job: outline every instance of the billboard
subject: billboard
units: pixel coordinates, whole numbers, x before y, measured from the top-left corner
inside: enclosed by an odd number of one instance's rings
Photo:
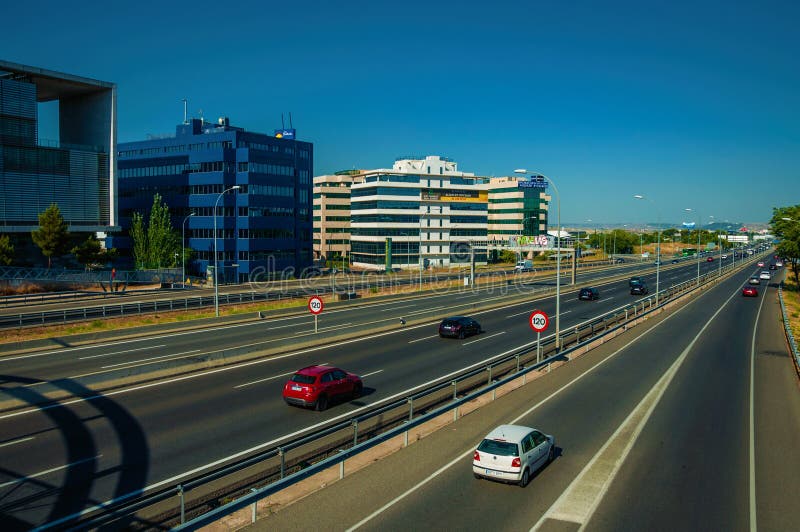
[[[542,179],[533,179],[529,181],[523,181],[525,180],[518,181],[518,188],[532,188],[547,189],[547,182]]]
[[[458,190],[436,189],[422,189],[421,194],[421,200],[426,201],[461,202],[488,203],[488,192],[484,190]]]
[[[274,129],[274,136],[277,138],[281,138],[290,140],[294,140],[296,135],[296,129]]]

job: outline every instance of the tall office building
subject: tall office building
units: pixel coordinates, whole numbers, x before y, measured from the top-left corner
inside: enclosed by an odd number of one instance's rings
[[[313,219],[314,225],[313,246],[315,258],[319,260],[349,260],[350,245],[351,187],[354,183],[364,182],[364,174],[358,170],[347,170],[332,175],[314,176],[313,181]]]
[[[135,142],[119,143],[119,189],[120,223],[128,231],[134,211],[147,216],[157,192],[170,210],[173,227],[186,234],[186,247],[193,250],[193,262],[186,267],[190,274],[208,276],[216,262],[220,282],[244,282],[263,275],[299,274],[312,263],[311,177],[313,172],[313,144],[294,139],[294,130],[278,130],[272,135],[250,132],[230,125],[227,118],[220,118],[216,124],[194,118],[177,126],[175,136]],[[216,218],[218,253],[214,253],[214,228]],[[130,248],[130,240],[120,242],[119,248]]]
[[[363,182],[351,186],[351,231],[352,265],[366,268],[392,268],[446,267],[469,264],[473,257],[477,264],[486,263],[486,247],[477,245],[487,240],[488,200],[487,190],[489,179],[458,171],[456,162],[437,156],[429,156],[422,158],[400,157],[391,169],[369,171],[364,174]]]
[[[30,232],[38,228],[38,215],[55,202],[72,233],[108,232],[118,230],[115,204],[116,88],[114,84],[0,60],[0,191],[0,233],[8,234],[24,243],[30,241]],[[50,139],[39,138],[39,103],[52,102],[58,109],[58,138]]]
[[[529,187],[531,181],[527,178],[514,176],[491,178],[488,187],[489,200],[488,211],[488,237],[490,241],[508,242],[511,237],[535,237],[541,235],[547,235],[548,207],[550,198],[542,188]],[[522,239],[523,243],[530,239]]]

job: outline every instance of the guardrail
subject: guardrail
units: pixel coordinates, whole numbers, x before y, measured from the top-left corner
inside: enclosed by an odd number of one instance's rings
[[[214,306],[214,295],[209,295],[131,303],[117,303],[83,308],[30,312],[0,316],[0,329],[39,327],[45,325],[73,323],[98,319],[194,309]],[[402,277],[392,274],[383,279],[377,279],[375,274],[349,277],[350,283],[323,285],[316,284],[288,291],[279,291],[223,293],[219,295],[219,304],[223,306],[264,301],[306,298],[310,295],[324,295],[333,293],[350,295],[360,290],[378,289],[390,286],[417,285],[420,281],[417,276]],[[506,276],[507,280],[524,281],[531,278],[529,274],[514,274],[507,271],[494,271],[475,274],[479,278]],[[469,273],[460,272],[439,276],[423,276],[423,283],[428,285],[458,279]],[[610,261],[600,261],[584,265],[581,270],[588,270],[608,266]],[[555,266],[545,266],[535,271],[555,271]],[[561,268],[562,276],[567,275],[570,270]]]
[[[783,296],[783,282],[781,282],[778,289],[779,298],[785,333],[795,362],[795,366],[798,372],[800,372],[800,352],[798,349],[797,342],[794,336],[787,313]]]
[[[699,286],[695,277],[658,293],[659,305],[655,305],[656,293],[564,330],[559,338],[562,349],[557,351],[556,339],[551,336],[537,345],[533,342],[513,352],[503,354],[490,362],[473,366],[443,378],[429,387],[379,402],[362,412],[356,411],[350,418],[286,441],[252,450],[248,455],[209,471],[184,479],[180,484],[151,486],[151,493],[135,492],[44,525],[40,529],[59,528],[69,524],[70,528],[87,529],[124,521],[152,526],[154,522],[183,523],[178,529],[194,530],[327,468],[339,464],[341,477],[347,459],[393,437],[405,434],[406,444],[409,430],[451,410],[458,419],[460,406],[505,384],[539,369],[558,359],[568,359],[571,354],[608,335],[614,334],[658,309],[703,286],[711,279],[718,279],[718,271],[701,276]],[[158,504],[160,514],[150,518],[134,517],[135,513],[147,508],[151,509]],[[218,485],[210,494],[209,484],[226,478],[227,488],[222,496]],[[253,491],[219,508],[218,500],[221,496],[227,499]],[[179,503],[170,509],[162,506],[177,496]],[[727,265],[724,270],[727,275],[734,268]],[[187,516],[198,516],[186,523]]]

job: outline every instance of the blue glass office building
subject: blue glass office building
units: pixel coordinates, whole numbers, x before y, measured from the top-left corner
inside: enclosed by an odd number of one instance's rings
[[[193,259],[187,266],[187,273],[206,277],[214,261],[214,207],[217,200],[217,256],[220,282],[246,282],[266,274],[298,273],[312,264],[311,177],[313,173],[313,147],[311,143],[295,140],[292,135],[269,135],[250,132],[230,125],[227,118],[220,118],[217,124],[194,118],[176,127],[176,136],[136,142],[120,143],[118,157],[119,219],[126,236],[134,213],[138,211],[147,219],[156,192],[170,209],[173,227],[183,235],[185,229],[186,247],[194,250]],[[114,239],[114,246],[124,250],[132,245],[128,237]]]

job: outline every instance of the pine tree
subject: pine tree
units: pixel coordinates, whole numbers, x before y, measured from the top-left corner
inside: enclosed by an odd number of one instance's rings
[[[34,244],[38,246],[41,250],[43,255],[48,258],[48,270],[51,266],[52,256],[62,256],[66,251],[70,238],[67,224],[64,219],[57,204],[53,203],[42,213],[38,214],[39,222],[39,229],[31,233]]]

